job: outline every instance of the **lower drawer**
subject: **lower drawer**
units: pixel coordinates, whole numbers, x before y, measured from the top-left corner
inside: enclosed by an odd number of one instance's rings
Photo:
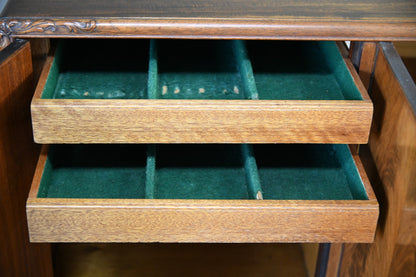
[[[151,145],[55,145],[43,148],[27,203],[27,215],[31,242],[372,242],[378,215],[378,204],[358,157],[353,155],[345,145]]]

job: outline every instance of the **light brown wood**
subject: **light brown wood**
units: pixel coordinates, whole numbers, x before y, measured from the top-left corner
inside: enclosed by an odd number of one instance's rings
[[[368,87],[362,82],[361,76],[357,73],[351,60],[349,57],[349,53],[346,48],[345,45],[338,42],[338,47],[344,59],[344,61],[350,73],[353,78],[355,84],[360,92],[361,96],[364,100],[365,101],[371,102],[371,98],[369,96],[367,92]]]
[[[373,107],[365,89],[349,60],[344,58],[364,101],[286,100],[159,100],[90,100],[40,99],[53,61],[52,55],[47,60],[35,93],[31,108],[34,138],[37,143],[277,143],[353,143],[358,144],[367,142],[372,119]]]
[[[27,210],[31,242],[208,242],[372,242],[378,212],[376,201],[323,201],[319,204],[306,201],[236,201],[213,201],[135,200],[108,200],[28,199]]]
[[[369,89],[370,84],[375,65],[377,50],[377,44],[373,42],[366,42],[368,43],[364,43],[359,68],[360,68],[359,73],[360,78],[362,81],[366,89]]]
[[[32,118],[35,142],[41,143],[210,143],[325,143],[366,143],[372,116],[372,104],[368,101],[295,101],[239,100],[228,101],[216,100],[70,100],[58,100],[34,99],[32,103]]]
[[[53,199],[36,197],[47,152],[44,148],[39,161],[32,187],[27,203],[27,216],[31,241],[36,242],[46,241],[51,242],[346,242],[372,242],[378,215],[378,205],[362,167],[358,165],[358,170],[362,178],[369,200],[338,200],[318,201],[284,200],[180,200],[146,199]],[[353,158],[359,164],[358,156]]]
[[[1,247],[0,256],[0,276],[52,276],[52,267],[48,244],[30,244],[28,236],[25,209],[25,203],[35,166],[38,153],[38,149],[32,140],[29,106],[34,87],[32,76],[33,72],[32,67],[30,46],[28,42],[16,41],[0,53],[0,160],[0,243]]]
[[[414,86],[405,86],[411,79],[398,76],[392,70],[392,65],[398,68],[398,58],[392,63],[392,56],[386,56],[386,50],[389,55],[394,51],[389,47],[381,47],[377,58],[373,88],[371,93],[375,108],[374,119],[369,142],[369,149],[375,164],[374,168],[371,167],[371,157],[366,160],[365,164],[379,201],[381,209],[379,222],[374,243],[361,245],[345,244],[340,272],[342,276],[388,276],[394,256],[396,242],[399,234],[399,228],[409,188],[414,186],[414,180],[416,180],[416,156],[415,152],[416,122],[415,111],[410,104],[407,98],[415,95]]]

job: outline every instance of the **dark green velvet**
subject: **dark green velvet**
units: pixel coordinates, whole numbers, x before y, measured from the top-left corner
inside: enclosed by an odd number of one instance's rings
[[[262,186],[264,199],[292,199],[315,200],[333,200],[338,199],[347,200],[351,199],[360,200],[367,199],[365,191],[356,168],[353,164],[353,160],[346,145],[301,145],[294,144],[290,145],[284,145],[266,146],[258,145],[254,146],[254,153],[256,157],[260,179]]]
[[[244,41],[239,40],[235,40],[233,43],[233,48],[235,59],[236,59],[237,67],[240,73],[244,86],[246,93],[246,99],[259,99],[258,94],[251,63],[247,51],[246,46]]]
[[[149,60],[148,79],[148,99],[157,99],[158,97],[158,71],[157,50],[157,40],[150,40]]]
[[[258,191],[263,193],[264,199],[302,199],[306,200],[359,199],[367,199],[362,183],[346,145],[211,145],[195,145],[54,145],[50,147],[50,152],[41,182],[38,196],[53,198],[139,198],[174,199],[255,199]]]
[[[146,173],[145,190],[145,198],[151,199],[155,198],[155,187],[156,155],[156,146],[154,145],[149,145],[147,151]]]
[[[38,196],[53,198],[165,198],[190,199],[249,199],[249,189],[247,184],[245,171],[239,145],[228,146],[220,145],[172,145],[149,146],[107,145],[56,145],[51,147],[47,163],[43,175]]]
[[[258,170],[256,163],[256,160],[254,156],[253,150],[251,145],[246,144],[242,144],[241,147],[242,156],[244,164],[245,171],[246,173],[246,177],[248,184],[249,191],[251,195],[250,195],[252,199],[256,199],[259,192],[261,193],[262,191]]]
[[[360,93],[354,84],[353,80],[334,42],[321,42],[273,41],[249,41],[246,43],[253,70],[255,79],[260,99],[301,100],[362,100]]]
[[[59,48],[54,62],[53,69],[50,73],[42,98],[69,99],[130,99],[147,98],[148,60],[149,45],[147,40],[62,40],[59,44]]]
[[[237,145],[172,145],[162,145],[157,148],[155,183],[156,185],[156,198],[201,199],[249,199],[248,188],[241,156],[240,147]]]
[[[233,46],[231,41],[171,40],[159,40],[158,45],[158,98],[167,99],[245,99],[245,94],[240,75],[237,69],[235,58],[233,52]]]
[[[266,99],[299,100],[361,100],[361,97],[334,42],[261,41],[175,40],[151,40],[149,48],[149,40],[61,40],[59,47],[43,93],[42,98],[71,99],[222,99]]]
[[[51,145],[48,158],[43,174],[38,195],[38,197],[59,198],[144,198],[145,188],[146,146],[104,145]]]

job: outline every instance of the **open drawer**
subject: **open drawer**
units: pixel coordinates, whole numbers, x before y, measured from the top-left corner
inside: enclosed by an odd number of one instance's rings
[[[374,236],[378,215],[378,204],[358,157],[352,154],[346,145],[316,145],[312,144],[274,145],[193,145],[52,145],[43,147],[27,203],[27,217],[31,242],[371,242]]]
[[[37,143],[246,143],[367,143],[372,117],[373,107],[342,46],[333,42],[245,41],[153,40],[67,40],[61,42],[55,53],[47,60],[31,106],[34,137]]]

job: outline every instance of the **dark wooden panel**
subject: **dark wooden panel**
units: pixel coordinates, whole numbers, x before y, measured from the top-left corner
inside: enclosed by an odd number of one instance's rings
[[[121,276],[125,277],[136,276],[181,276],[276,276],[307,277],[303,259],[301,245],[297,244],[142,244],[88,244],[60,244],[56,245],[54,253],[55,260],[56,276],[67,277],[92,276]]]
[[[392,264],[391,264],[389,276],[412,277],[416,276],[416,179],[412,185],[408,187],[407,197],[404,209],[401,217],[399,231],[394,251]],[[416,43],[397,43],[395,46],[403,60],[404,63],[414,81],[416,81]]]
[[[364,158],[363,163],[367,165],[367,172],[380,204],[380,216],[374,244],[345,244],[341,267],[341,276],[387,276],[394,257],[395,244],[398,238],[400,222],[408,194],[409,188],[413,186],[416,179],[416,139],[416,119],[413,101],[416,95],[416,88],[391,44],[382,42],[376,63],[375,76],[371,96],[374,103],[374,119],[369,141],[369,149],[363,148],[361,153]]]
[[[402,214],[398,237],[394,250],[393,259],[391,264],[389,276],[393,277],[397,276],[404,277],[412,277],[416,276],[416,206],[414,202],[412,206],[410,206],[409,207],[409,202]]]
[[[32,58],[33,70],[33,80],[35,80],[35,84],[39,79],[40,75],[48,54],[49,53],[50,45],[49,39],[30,39],[29,42],[30,42]]]
[[[3,16],[10,17],[137,17],[172,17],[193,18],[197,17],[214,18],[246,18],[255,17],[259,18],[302,19],[333,21],[368,21],[391,22],[416,22],[416,2],[412,0],[385,1],[375,0],[343,0],[321,1],[295,0],[281,0],[277,1],[271,0],[256,1],[246,0],[212,0],[208,1],[200,0],[161,1],[147,0],[132,1],[128,0],[121,0],[117,1],[107,0],[98,1],[94,0],[75,1],[61,0],[12,0],[7,6]]]
[[[0,70],[0,192],[0,243],[1,247],[0,256],[0,276],[51,276],[52,272],[49,245],[35,244],[29,243],[25,209],[25,203],[35,167],[38,151],[38,147],[33,143],[30,120],[30,102],[34,89],[32,75],[31,53],[29,43],[18,41],[9,46],[12,51],[0,52],[1,59]]]
[[[50,17],[38,18],[30,18],[24,17],[0,19],[0,35],[4,34],[0,40],[0,48],[14,37],[67,37],[100,38],[107,37],[130,38],[167,38],[218,39],[285,39],[308,40],[314,39],[325,40],[375,40],[382,41],[405,40],[416,40],[416,22],[404,23],[370,22],[339,20],[334,19],[333,21],[317,18],[315,20],[270,18],[266,17],[226,18],[206,18],[202,17],[194,18],[147,17],[103,18],[54,18]]]

